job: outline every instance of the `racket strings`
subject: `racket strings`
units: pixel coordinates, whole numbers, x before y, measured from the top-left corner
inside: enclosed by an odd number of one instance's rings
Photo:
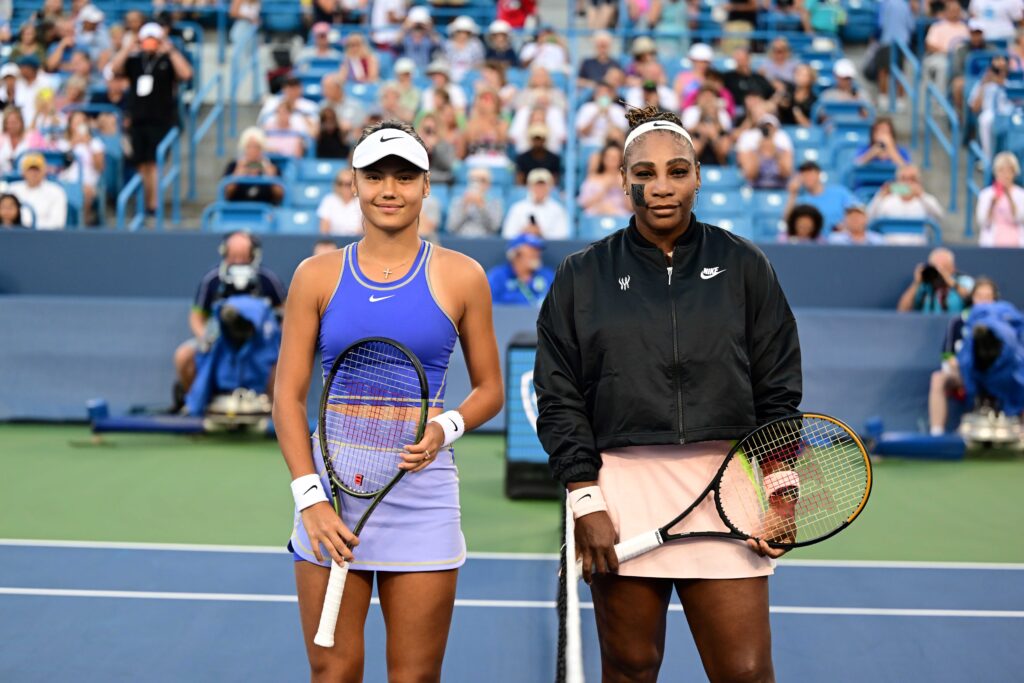
[[[842,527],[857,513],[863,502],[869,483],[869,465],[860,443],[845,427],[829,420],[806,416],[772,424],[750,436],[728,466],[719,489],[719,499],[723,512],[735,528],[746,534],[779,543],[802,543],[825,537]]]
[[[422,389],[417,371],[407,356],[394,346],[383,342],[369,342],[347,352],[330,381],[322,426],[325,433],[329,465],[338,484],[350,492],[370,495],[383,489],[397,475],[403,446],[417,442],[422,400]]]

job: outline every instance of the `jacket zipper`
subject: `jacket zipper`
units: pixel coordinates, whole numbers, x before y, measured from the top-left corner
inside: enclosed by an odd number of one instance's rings
[[[678,370],[679,366],[679,351],[678,342],[677,319],[674,303],[671,294],[672,277],[674,266],[669,266],[667,270],[668,274],[669,299],[671,315],[673,340],[673,358],[674,362],[673,371],[673,379],[676,393],[678,416],[678,440],[680,445],[685,444],[685,439],[683,433],[683,400]]]

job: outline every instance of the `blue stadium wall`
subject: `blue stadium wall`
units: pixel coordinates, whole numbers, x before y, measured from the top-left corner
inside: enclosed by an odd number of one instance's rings
[[[2,233],[0,241],[0,419],[78,420],[84,418],[87,399],[105,397],[116,414],[134,404],[168,404],[172,376],[171,353],[186,336],[189,300],[202,273],[216,263],[216,236],[159,234]],[[942,317],[897,314],[891,311],[915,264],[923,260],[927,250],[914,248],[793,247],[766,245],[765,250],[775,266],[797,315],[803,351],[805,387],[804,408],[834,413],[860,428],[869,416],[881,415],[890,429],[917,429],[925,416],[929,373],[936,368],[947,321]],[[995,276],[1009,299],[1024,303],[1024,273],[1021,269],[1023,251],[957,249],[958,261],[966,272]],[[271,237],[264,240],[265,263],[287,280],[299,261],[310,252],[314,237]],[[535,310],[498,306],[494,314],[503,360],[509,340],[518,333],[534,329]],[[445,242],[490,266],[503,259],[503,243],[497,240],[470,241]],[[453,403],[469,391],[460,351],[456,350],[448,395]],[[553,264],[583,243],[552,245],[545,258]],[[508,377],[513,401],[519,400],[519,376]],[[505,428],[504,412],[486,426],[493,431]]]

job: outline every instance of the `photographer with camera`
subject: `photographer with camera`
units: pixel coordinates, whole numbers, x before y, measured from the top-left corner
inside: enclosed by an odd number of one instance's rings
[[[174,354],[176,381],[174,389],[174,411],[180,410],[196,376],[196,356],[209,350],[220,333],[218,321],[212,318],[215,304],[234,295],[247,294],[266,299],[276,312],[282,311],[287,290],[273,272],[261,265],[262,251],[258,239],[246,231],[236,231],[225,236],[218,249],[222,260],[218,265],[206,273],[199,284],[189,318],[189,326],[193,336],[178,346]],[[273,377],[272,372],[266,393],[270,394]]]
[[[696,103],[685,109],[681,117],[684,128],[690,132],[697,161],[703,165],[726,165],[732,145],[732,139],[729,134],[732,129],[732,122],[716,89],[709,85],[702,85],[698,93]]]
[[[994,56],[991,61],[981,80],[976,83],[969,94],[968,103],[971,110],[978,118],[978,138],[986,158],[992,158],[993,152],[992,130],[996,116],[1012,114],[1014,107],[1006,91],[1006,85],[1008,73],[1008,64],[1005,56]]]
[[[965,308],[974,285],[974,280],[970,276],[956,272],[954,253],[948,249],[942,247],[934,249],[929,255],[927,262],[916,266],[913,280],[901,296],[897,306],[898,312],[908,312],[913,311],[925,313],[954,314],[959,313]]]
[[[869,143],[858,151],[854,163],[858,166],[869,164],[878,165],[891,164],[896,170],[911,162],[910,153],[906,148],[898,144],[895,139],[895,131],[891,118],[879,117],[873,124],[870,131]]]
[[[756,127],[747,130],[740,134],[736,144],[736,157],[743,175],[751,186],[756,189],[784,189],[793,172],[793,144],[788,135],[783,131],[777,118],[771,114],[763,114],[758,118]]]

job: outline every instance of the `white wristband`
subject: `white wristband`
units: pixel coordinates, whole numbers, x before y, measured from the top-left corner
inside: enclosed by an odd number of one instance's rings
[[[429,421],[438,424],[442,429],[444,433],[444,438],[443,447],[448,447],[465,433],[465,424],[462,415],[456,410],[450,410],[436,416]]]
[[[607,506],[599,486],[590,486],[568,492],[568,503],[573,512],[574,519],[578,519],[586,515],[596,512],[607,510]]]
[[[799,495],[800,481],[799,476],[797,472],[792,470],[779,470],[765,476],[763,481],[765,490],[770,496],[783,489],[791,488],[795,488]]]
[[[322,485],[320,478],[317,474],[308,474],[297,478],[291,482],[291,488],[297,511],[301,511],[308,507],[320,502],[329,502]]]

